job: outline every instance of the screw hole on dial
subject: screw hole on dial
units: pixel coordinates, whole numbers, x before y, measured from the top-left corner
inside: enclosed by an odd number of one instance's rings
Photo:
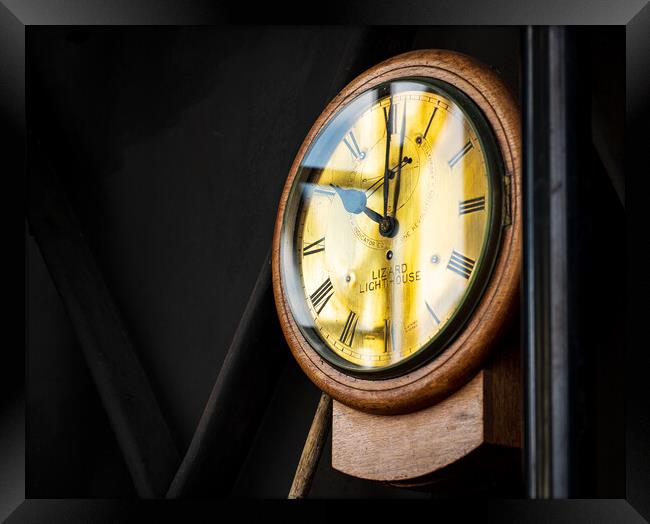
[[[386,256],[387,260],[391,260],[393,257],[393,252],[390,250],[388,250],[386,254]]]

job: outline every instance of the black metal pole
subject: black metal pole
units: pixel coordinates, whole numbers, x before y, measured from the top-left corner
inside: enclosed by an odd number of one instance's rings
[[[530,498],[565,498],[571,495],[572,434],[571,403],[573,399],[572,340],[569,335],[573,319],[572,303],[574,292],[571,278],[570,213],[576,170],[575,123],[575,48],[571,30],[563,27],[529,27],[524,30],[523,73],[524,244],[524,366],[526,390],[525,446],[527,493]]]

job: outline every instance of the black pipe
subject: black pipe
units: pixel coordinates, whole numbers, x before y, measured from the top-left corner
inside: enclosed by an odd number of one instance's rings
[[[571,418],[578,385],[574,371],[576,344],[573,336],[575,289],[573,260],[575,233],[572,229],[577,168],[576,134],[578,129],[576,118],[577,99],[575,69],[576,49],[572,30],[562,27],[529,27],[524,30],[523,70],[524,266],[523,281],[524,303],[524,368],[526,389],[525,460],[528,497],[534,498],[565,498],[571,496],[576,424]]]

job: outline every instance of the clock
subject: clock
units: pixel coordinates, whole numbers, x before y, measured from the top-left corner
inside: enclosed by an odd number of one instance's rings
[[[520,217],[519,120],[517,105],[497,73],[470,57],[452,51],[424,50],[403,54],[379,64],[356,78],[330,102],[308,133],[289,172],[279,206],[274,235],[272,259],[273,283],[278,313],[287,342],[298,363],[313,382],[336,401],[340,411],[369,415],[406,415],[428,410],[466,388],[483,370],[514,315],[518,291],[521,249]]]

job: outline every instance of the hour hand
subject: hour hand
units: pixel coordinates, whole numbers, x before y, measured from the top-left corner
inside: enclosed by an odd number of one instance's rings
[[[365,194],[360,191],[352,189],[344,189],[334,184],[330,184],[338,194],[347,212],[355,214],[361,213],[365,208],[367,201]]]
[[[371,220],[379,223],[383,220],[383,216],[366,206],[367,200],[365,192],[353,189],[344,189],[338,186],[331,184],[331,185],[340,197],[344,207],[347,212],[355,214],[365,213]]]
[[[384,219],[384,217],[380,214],[373,210],[367,207],[364,207],[363,212],[372,220],[378,223],[379,224],[381,224]]]

